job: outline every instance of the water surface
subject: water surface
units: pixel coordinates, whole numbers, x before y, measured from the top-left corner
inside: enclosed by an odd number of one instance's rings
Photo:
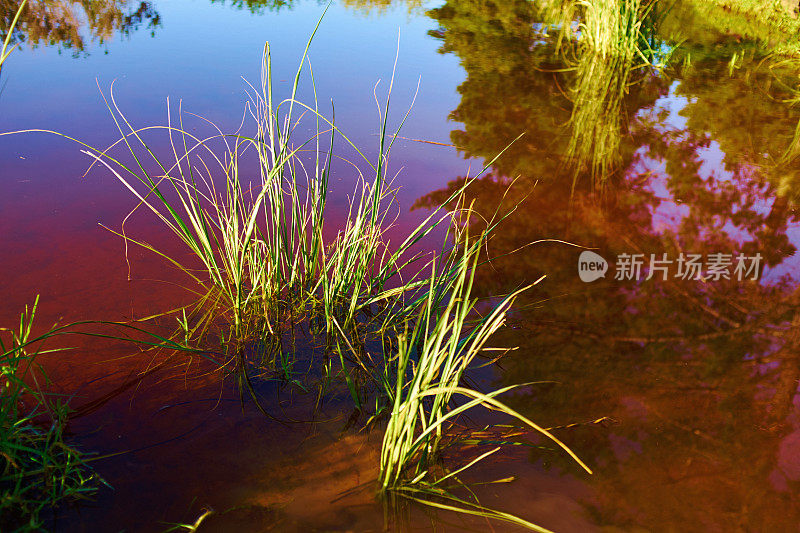
[[[440,144],[400,140],[392,155],[401,206],[399,231],[419,221],[457,185],[524,133],[468,192],[483,217],[514,209],[489,242],[491,263],[478,272],[478,289],[495,296],[547,277],[522,296],[495,345],[519,346],[483,377],[485,387],[536,381],[554,382],[526,387],[506,398],[511,405],[555,432],[595,470],[590,477],[556,451],[533,445],[510,447],[468,475],[473,482],[516,476],[516,482],[477,489],[482,502],[559,531],[615,530],[794,531],[800,522],[798,385],[797,288],[798,283],[797,152],[796,63],[772,52],[782,44],[782,35],[714,2],[677,2],[670,11],[657,5],[650,42],[667,64],[664,68],[613,67],[609,59],[556,49],[556,31],[544,31],[541,5],[523,0],[490,3],[450,0],[425,4],[344,3],[331,6],[310,50],[318,94],[336,104],[337,123],[358,144],[374,150],[378,122],[372,87],[385,90],[400,41],[393,96],[397,121],[421,87],[402,136]],[[64,530],[163,530],[166,522],[192,521],[208,506],[220,512],[207,526],[219,530],[274,530],[487,529],[486,523],[412,507],[402,516],[387,514],[362,485],[375,477],[380,435],[345,429],[351,412],[341,394],[318,412],[312,399],[265,381],[263,391],[281,421],[269,419],[194,361],[170,360],[140,380],[130,380],[163,360],[133,353],[129,345],[76,340],[81,349],[46,363],[57,388],[76,396],[75,438],[88,450],[130,452],[95,464],[115,490],[102,489],[96,502],[61,511],[53,525]],[[3,69],[0,129],[46,128],[105,146],[117,137],[101,96],[115,79],[116,100],[136,125],[164,123],[167,100],[235,130],[243,114],[244,78],[258,80],[263,42],[269,39],[282,91],[287,84],[323,6],[311,1],[285,5],[174,1],[111,6],[94,22],[83,20],[63,32],[28,40]],[[82,178],[88,163],[73,143],[49,134],[0,137],[1,317],[6,324],[37,294],[42,294],[42,323],[87,318],[126,320],[162,312],[188,302],[184,279],[151,254],[132,251],[130,282],[121,240],[96,224],[116,227],[135,204],[113,177],[97,168]],[[675,275],[680,254],[762,257],[757,279],[739,279],[731,263],[728,278],[684,279]],[[586,284],[578,275],[578,257],[588,247],[610,262],[606,277]],[[132,221],[131,230],[168,250],[177,246],[143,213]],[[615,280],[623,255],[642,254],[641,275]],[[332,207],[341,206],[355,176],[343,166],[334,182],[346,189]],[[650,256],[671,260],[669,274],[648,276]],[[481,415],[476,426],[505,421]]]

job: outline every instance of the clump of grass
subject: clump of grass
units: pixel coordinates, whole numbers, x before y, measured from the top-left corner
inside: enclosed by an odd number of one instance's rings
[[[476,357],[486,350],[489,339],[504,323],[506,314],[517,295],[528,288],[523,288],[505,297],[499,304],[477,321],[472,319],[477,301],[472,296],[472,288],[481,244],[485,238],[485,233],[470,245],[467,230],[455,227],[457,246],[452,250],[444,270],[452,269],[456,274],[439,277],[434,266],[424,297],[409,328],[397,337],[395,354],[387,356],[388,373],[396,378],[392,389],[387,391],[392,400],[391,411],[382,444],[380,468],[380,490],[385,493],[395,493],[438,507],[509,521],[538,530],[543,529],[512,515],[495,511],[453,496],[444,488],[448,480],[456,479],[458,474],[499,449],[494,449],[455,471],[442,472],[437,463],[448,429],[458,416],[475,407],[482,406],[508,415],[550,439],[563,449],[585,469],[592,472],[571,450],[548,431],[499,401],[497,397],[515,388],[511,386],[484,393],[464,385],[465,373],[471,368]],[[433,503],[430,496],[450,500],[449,504]],[[463,400],[456,404],[455,397]]]
[[[178,266],[208,290],[200,305],[193,309],[189,321],[197,324],[199,315],[210,320],[223,317],[231,321],[230,344],[234,347],[265,334],[276,335],[288,314],[293,321],[303,317],[323,317],[323,331],[333,344],[345,345],[342,335],[363,338],[369,329],[403,323],[418,303],[405,298],[427,282],[421,274],[424,254],[416,247],[448,217],[446,213],[434,211],[399,243],[391,245],[386,235],[392,221],[391,214],[396,208],[391,180],[387,178],[388,156],[396,135],[388,135],[388,112],[392,83],[382,112],[377,157],[372,162],[319,110],[316,99],[309,106],[295,99],[310,39],[298,66],[289,96],[278,102],[272,84],[270,45],[265,46],[260,87],[250,86],[249,115],[255,125],[252,135],[216,133],[208,138],[195,137],[184,128],[182,112],[174,125],[170,114],[167,126],[135,128],[119,110],[112,93],[108,105],[122,137],[118,144],[126,146],[134,164],[126,164],[108,153],[85,145],[85,152],[106,168],[188,248],[201,265],[200,272],[145,243],[129,238],[122,229],[125,240],[144,246]],[[329,179],[336,139],[357,150],[369,174],[358,174],[357,183],[345,221],[332,232],[325,218]],[[168,161],[157,154],[144,137],[159,130],[168,134],[173,157]],[[314,134],[297,142],[298,109],[315,121]],[[419,273],[401,281],[401,273]],[[206,326],[195,326],[193,332],[206,332]],[[217,309],[209,314],[208,305]]]
[[[368,373],[362,358],[367,356],[366,339],[370,333],[382,338],[386,366],[373,373],[392,405],[381,458],[381,491],[398,490],[427,480],[429,460],[436,456],[449,422],[457,415],[478,405],[499,409],[547,435],[578,459],[552,435],[494,398],[511,388],[485,394],[463,386],[460,380],[491,335],[503,324],[505,313],[517,294],[513,294],[479,323],[468,328],[468,317],[476,304],[470,293],[478,255],[486,234],[471,243],[456,223],[457,214],[435,211],[392,249],[386,238],[394,196],[387,174],[388,156],[396,135],[387,135],[391,86],[381,118],[377,161],[371,163],[330,120],[320,113],[316,100],[310,107],[295,98],[312,33],[294,78],[290,96],[279,103],[275,101],[269,43],[265,48],[260,88],[251,87],[250,114],[256,125],[253,136],[221,134],[200,140],[181,125],[154,128],[169,131],[174,161],[167,164],[157,157],[141,135],[152,128],[133,128],[112,99],[110,107],[137,167],[132,168],[102,152],[87,150],[189,247],[201,264],[226,311],[231,314],[235,341],[240,342],[253,323],[263,324],[256,333],[276,332],[282,310],[324,317],[325,330],[340,356],[349,351]],[[332,240],[326,240],[325,209],[336,134],[360,154],[373,174],[359,177],[346,219]],[[447,220],[456,232],[456,245],[443,248],[438,260],[424,264],[414,246]],[[313,136],[295,143],[295,107],[309,112],[317,124]],[[243,162],[248,153],[257,158],[257,180],[244,175]],[[160,172],[149,172],[131,142],[142,147]],[[441,205],[451,205],[469,185],[469,180]],[[216,155],[211,141],[224,141],[225,156]],[[467,397],[466,403],[453,408],[453,396]],[[210,156],[211,166],[195,156],[200,151]],[[401,281],[401,273],[416,265],[410,278]],[[319,149],[323,135],[329,135],[325,150]],[[301,158],[303,149],[311,153],[311,160]],[[354,400],[361,401],[351,385]],[[176,265],[180,262],[161,253]]]
[[[581,58],[577,66],[575,82],[571,92],[573,107],[570,123],[572,134],[566,150],[566,156],[575,170],[575,176],[588,174],[593,185],[600,187],[615,172],[621,162],[620,147],[622,135],[622,101],[626,93],[632,66],[627,58],[617,58],[612,59],[596,54],[587,54]]]
[[[74,414],[64,396],[51,394],[45,390],[49,380],[38,359],[42,355],[67,353],[68,348],[45,349],[44,344],[58,337],[77,335],[130,342],[140,347],[204,354],[131,324],[103,321],[83,321],[53,326],[42,333],[34,334],[34,323],[39,301],[38,296],[32,306],[21,313],[17,329],[0,328],[0,530],[39,531],[43,526],[42,513],[65,502],[91,498],[102,484],[109,486],[87,463],[109,456],[88,457],[67,442],[65,433],[69,416]],[[114,327],[117,333],[97,331],[96,326]],[[92,326],[91,330],[84,330],[83,326]]]
[[[639,51],[638,45],[642,20],[642,0],[581,0],[576,4],[583,9],[583,19],[578,29],[583,46],[590,50],[603,56],[619,56],[631,60]]]
[[[190,274],[195,281],[210,284],[210,290],[203,302],[213,301],[224,310],[220,314],[230,316],[232,325],[231,340],[242,341],[254,331],[273,330],[279,310],[290,302],[300,308],[314,290],[323,266],[322,225],[327,193],[328,167],[320,165],[318,151],[314,172],[302,179],[303,164],[296,156],[311,141],[319,148],[318,135],[294,148],[291,137],[296,93],[305,53],[288,99],[275,105],[273,101],[270,49],[268,44],[264,52],[264,73],[260,90],[253,89],[249,108],[256,124],[254,136],[217,134],[201,140],[183,129],[183,113],[179,117],[179,126],[173,126],[171,114],[168,126],[135,129],[117,107],[112,94],[109,109],[136,164],[131,168],[102,152],[90,149],[85,151],[108,168],[130,192],[185,244],[202,265],[202,275],[196,276],[191,269],[148,245],[130,239],[123,233],[124,238],[155,251]],[[166,130],[175,159],[168,163],[158,157],[143,138],[143,133],[155,129]],[[248,154],[257,158],[257,176],[242,176],[241,164]],[[225,148],[220,157],[212,145],[216,140]],[[159,169],[155,172],[148,171],[143,156]],[[144,156],[138,155],[137,146],[144,151]],[[324,161],[330,163],[330,152]]]
[[[36,362],[37,357],[52,350],[41,350],[41,343],[53,334],[53,330],[37,336],[31,335],[38,297],[33,306],[21,314],[19,328],[15,330],[2,329],[10,338],[0,342],[0,529],[39,530],[42,526],[41,513],[65,500],[85,498],[96,492],[99,479],[86,465],[82,454],[65,442],[64,433],[68,411],[67,403],[51,398],[41,389],[47,377]]]
[[[185,246],[198,263],[189,264],[127,235],[124,221],[119,235],[158,254],[187,273],[197,285],[202,296],[191,308],[178,310],[182,344],[201,339],[214,327],[223,326],[223,347],[241,364],[246,344],[280,336],[283,324],[309,318],[340,356],[344,367],[343,352],[367,337],[368,333],[403,324],[421,301],[412,295],[428,282],[423,272],[425,252],[417,246],[449,217],[436,209],[399,243],[390,243],[387,235],[396,206],[393,186],[387,175],[388,157],[396,137],[387,128],[393,79],[382,112],[376,159],[371,162],[319,109],[316,97],[310,106],[296,99],[314,29],[304,51],[287,98],[280,100],[275,95],[269,43],[264,48],[261,84],[249,87],[248,115],[254,126],[249,134],[217,130],[205,139],[194,135],[185,126],[181,108],[175,120],[170,112],[166,126],[134,127],[117,105],[112,92],[106,103],[122,138],[104,151],[76,140],[95,163],[104,166],[139,202],[138,207],[151,211]],[[331,166],[337,141],[356,149],[366,173],[359,171],[347,216],[332,230],[325,216]],[[150,135],[166,132],[171,153],[167,158],[152,145]],[[304,115],[315,122],[312,134],[297,141],[298,123]],[[118,146],[127,148],[127,154],[115,157],[111,151]]]

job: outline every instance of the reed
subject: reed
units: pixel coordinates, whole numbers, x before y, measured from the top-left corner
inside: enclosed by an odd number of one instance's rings
[[[507,312],[514,300],[526,287],[507,296],[477,323],[471,319],[477,301],[471,295],[480,247],[469,243],[467,230],[462,230],[457,236],[463,245],[454,248],[451,255],[461,256],[449,261],[458,274],[446,277],[444,284],[434,271],[412,326],[397,337],[397,351],[386,359],[395,378],[393,390],[388,391],[392,400],[392,409],[384,436],[381,455],[380,484],[382,492],[426,481],[434,485],[452,475],[436,480],[430,467],[439,454],[443,436],[455,417],[472,408],[480,405],[509,415],[553,440],[589,472],[588,467],[560,441],[550,433],[496,399],[500,395],[517,387],[506,387],[486,394],[462,385],[463,378],[475,359],[485,350],[489,339],[504,323]],[[465,398],[465,402],[455,405],[453,396]]]
[[[643,0],[581,0],[576,4],[583,8],[583,19],[578,29],[583,46],[590,50],[603,56],[619,56],[631,60],[638,52],[638,46],[642,16]]]
[[[566,152],[566,157],[575,171],[575,176],[588,174],[593,186],[601,187],[618,168],[621,161],[620,148],[622,136],[622,102],[626,93],[632,67],[628,58],[613,57],[609,58],[599,54],[590,53],[581,57],[577,66],[575,82],[571,92],[573,107],[570,122],[572,133]]]
[[[107,104],[121,135],[119,141],[104,151],[84,144],[84,152],[113,174],[139,201],[139,207],[149,210],[185,245],[201,266],[200,271],[141,241],[128,237],[124,228],[118,234],[128,241],[155,251],[207,289],[200,305],[191,310],[192,323],[201,315],[210,321],[224,316],[231,324],[229,339],[234,347],[267,334],[276,335],[287,314],[294,320],[310,316],[324,318],[324,333],[335,345],[344,343],[343,335],[361,337],[368,330],[402,323],[415,311],[419,298],[408,299],[427,283],[424,273],[425,253],[418,244],[449,218],[441,209],[433,211],[399,243],[390,245],[386,233],[392,224],[391,213],[396,210],[395,191],[387,177],[388,157],[397,134],[389,133],[388,118],[392,86],[391,81],[381,118],[376,160],[370,161],[333,122],[320,112],[316,98],[310,106],[295,99],[314,29],[299,64],[289,97],[278,102],[275,94],[269,42],[264,49],[260,87],[249,86],[248,114],[253,123],[253,134],[217,132],[203,139],[192,134],[184,127],[181,110],[174,125],[171,112],[166,126],[135,128],[117,106],[112,90]],[[334,147],[337,139],[356,150],[368,172],[357,176],[348,214],[333,231],[326,223],[325,213]],[[158,131],[167,133],[172,154],[169,160],[158,154],[145,137]],[[314,121],[313,135],[297,140],[295,132],[303,115]],[[111,156],[109,151],[120,144],[126,147],[133,165]],[[208,313],[209,302],[217,311]],[[464,189],[452,193],[454,200]],[[439,274],[454,275],[454,269]]]
[[[590,474],[590,469],[563,443],[547,430],[501,402],[497,397],[522,385],[506,387],[485,393],[465,385],[465,378],[477,358],[489,350],[487,343],[492,335],[503,326],[507,312],[518,295],[530,287],[525,287],[509,295],[480,318],[475,318],[476,299],[471,295],[481,247],[485,244],[486,233],[471,242],[468,233],[469,210],[459,218],[468,220],[463,226],[452,224],[453,236],[456,243],[438,270],[434,263],[415,316],[406,321],[406,330],[383,345],[396,347],[385,354],[386,394],[390,399],[391,409],[383,438],[380,458],[379,491],[385,496],[399,496],[435,508],[509,522],[536,531],[544,532],[548,530],[512,514],[487,508],[474,498],[467,499],[457,496],[452,487],[472,492],[459,479],[459,474],[501,449],[496,448],[455,469],[444,468],[440,461],[443,448],[452,441],[450,429],[458,417],[479,406],[502,413],[552,440]],[[438,271],[452,271],[456,274],[440,276]]]
[[[573,189],[580,176],[588,176],[593,187],[600,188],[617,170],[621,162],[620,147],[623,131],[623,103],[633,72],[647,65],[661,70],[669,60],[671,51],[657,35],[656,29],[664,11],[657,11],[656,3],[644,0],[551,0],[543,3],[544,15],[557,29],[557,50],[564,54],[575,73],[570,95],[573,105],[569,124],[572,134],[565,151],[565,159],[574,172]]]

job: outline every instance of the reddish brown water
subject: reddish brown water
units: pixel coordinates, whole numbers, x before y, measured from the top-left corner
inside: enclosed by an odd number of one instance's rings
[[[511,406],[557,433],[595,472],[588,476],[556,450],[511,445],[467,474],[472,483],[514,476],[513,483],[475,486],[480,502],[558,531],[796,531],[800,522],[800,419],[798,415],[798,221],[795,205],[798,168],[791,142],[800,117],[784,84],[797,70],[754,49],[762,36],[730,32],[736,15],[680,1],[654,34],[665,49],[685,39],[666,72],[594,70],[601,81],[630,86],[623,98],[598,101],[580,72],[593,58],[578,56],[569,71],[553,52],[553,39],[540,34],[535,4],[519,0],[495,4],[449,1],[435,11],[332,6],[311,49],[318,95],[335,100],[338,124],[368,150],[377,139],[372,87],[379,78],[388,81],[400,26],[400,56],[394,95],[398,120],[422,76],[421,90],[403,136],[458,146],[399,141],[391,156],[401,206],[398,236],[446,198],[449,184],[489,161],[521,133],[525,133],[469,191],[485,217],[518,206],[497,230],[488,250],[496,259],[477,274],[481,294],[501,294],[548,276],[522,296],[495,345],[519,347],[481,379],[483,387],[542,381],[506,396]],[[195,357],[143,354],[127,343],[75,336],[67,342],[78,349],[44,360],[56,390],[72,395],[77,415],[69,426],[76,444],[99,454],[126,453],[92,463],[114,489],[101,488],[95,501],[59,510],[51,526],[64,531],[162,531],[175,522],[192,522],[208,507],[218,512],[200,528],[219,531],[314,530],[505,530],[511,527],[411,505],[389,514],[373,494],[381,435],[347,428],[352,406],[341,392],[318,410],[314,398],[266,380],[258,389],[276,420],[265,416]],[[255,13],[220,4],[172,2],[130,8],[144,19],[115,19],[111,30],[83,26],[82,51],[76,39],[16,52],[4,69],[0,108],[0,131],[34,128],[54,129],[101,146],[116,140],[113,124],[98,94],[95,77],[104,91],[116,77],[116,96],[137,125],[165,123],[165,97],[232,129],[239,125],[244,98],[241,76],[257,80],[262,42],[270,39],[279,80],[288,80],[321,8],[313,2]],[[88,161],[71,142],[43,133],[0,138],[0,323],[12,325],[25,305],[41,294],[38,325],[87,319],[131,321],[189,303],[185,277],[151,253],[130,249],[131,281],[122,240],[97,225],[117,227],[136,203],[112,176],[98,168],[82,179]],[[679,254],[762,256],[759,279],[714,279],[684,279],[675,276]],[[590,172],[570,164],[570,144],[610,143],[587,162],[606,169],[602,195],[590,188]],[[577,272],[582,249],[554,242],[525,246],[540,239],[561,239],[592,249],[609,263],[605,278],[584,283]],[[144,211],[131,221],[128,231],[168,251],[184,252]],[[343,169],[335,176],[330,218],[341,212],[355,177]],[[614,279],[625,254],[643,254],[643,270],[631,279]],[[668,276],[647,277],[651,254],[671,260]],[[506,421],[489,414],[474,417],[473,428]],[[454,453],[455,462],[490,444]]]

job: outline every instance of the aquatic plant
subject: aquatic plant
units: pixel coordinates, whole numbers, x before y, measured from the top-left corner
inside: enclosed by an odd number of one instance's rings
[[[215,511],[212,509],[204,509],[202,514],[192,523],[168,523],[166,524],[172,526],[163,531],[163,533],[169,533],[179,531],[185,531],[191,533],[196,532],[204,521],[209,517],[214,515]]]
[[[436,455],[449,421],[470,408],[482,405],[505,412],[554,440],[588,470],[569,449],[548,432],[494,399],[511,388],[485,394],[461,385],[462,378],[491,335],[503,324],[505,313],[518,293],[512,294],[476,325],[470,321],[476,302],[470,294],[480,248],[496,223],[477,239],[469,240],[463,207],[450,214],[436,209],[392,250],[385,239],[394,193],[386,176],[389,151],[397,135],[386,135],[391,85],[382,114],[377,161],[372,164],[331,121],[321,114],[315,101],[311,107],[295,99],[312,32],[295,75],[290,97],[275,104],[269,43],[264,50],[261,88],[252,88],[249,108],[256,125],[255,136],[219,134],[206,139],[195,138],[181,126],[158,127],[179,135],[183,148],[179,153],[172,142],[175,160],[169,166],[156,157],[140,134],[151,128],[134,129],[112,100],[111,109],[132,156],[136,159],[138,172],[102,152],[84,151],[105,166],[195,254],[233,317],[234,341],[240,341],[252,322],[262,320],[267,331],[276,331],[280,306],[292,301],[294,311],[309,309],[324,316],[327,335],[334,338],[340,354],[349,349],[357,358],[360,351],[353,347],[369,332],[383,337],[385,368],[379,378],[392,405],[383,445],[380,486],[383,491],[416,484],[424,479],[428,460]],[[339,135],[366,161],[374,175],[368,180],[361,175],[344,224],[332,241],[326,241],[325,210],[335,134]],[[427,263],[421,264],[422,253],[414,253],[415,244],[447,221],[454,241]],[[314,136],[295,144],[293,140],[295,105],[312,113],[317,125]],[[218,193],[209,165],[191,164],[191,155],[201,149],[211,156],[224,181],[224,193]],[[259,179],[254,185],[246,180],[241,169],[247,148],[257,154]],[[128,138],[136,139],[162,171],[159,176],[147,171]],[[225,140],[225,157],[215,155],[210,141]],[[457,201],[471,181],[467,180],[442,205]],[[323,133],[331,136],[325,152],[318,147]],[[308,145],[313,158],[310,164],[299,156]],[[453,396],[465,396],[468,402],[453,408]],[[404,271],[412,272],[409,279],[391,284]],[[147,188],[143,192],[120,168]],[[172,186],[167,194],[162,182]],[[166,198],[173,193],[178,201]]]
[[[600,54],[586,54],[580,59],[576,69],[575,83],[571,91],[573,106],[570,123],[572,133],[565,155],[575,170],[575,180],[579,174],[588,174],[593,185],[600,186],[618,169],[621,160],[620,145],[622,134],[621,114],[623,97],[626,93],[632,67],[629,57],[621,57],[608,58]]]
[[[208,289],[198,305],[191,309],[189,319],[194,325],[191,332],[184,316],[183,336],[205,333],[209,323],[223,317],[231,322],[229,338],[236,354],[243,343],[277,333],[288,313],[295,322],[307,316],[323,317],[324,332],[333,343],[342,342],[342,335],[361,337],[367,329],[402,324],[421,300],[405,298],[426,284],[424,253],[417,245],[448,219],[449,214],[436,209],[392,248],[386,236],[396,204],[391,182],[387,177],[388,156],[396,135],[388,134],[388,111],[392,85],[391,81],[382,115],[377,158],[373,163],[320,111],[316,100],[309,106],[295,99],[311,39],[309,39],[295,75],[290,95],[278,103],[274,95],[269,43],[263,53],[261,87],[251,86],[247,108],[255,126],[253,135],[217,133],[202,139],[184,129],[182,112],[175,125],[170,114],[167,126],[135,128],[120,111],[112,92],[107,103],[122,138],[108,149],[102,151],[83,144],[85,153],[107,168],[139,201],[139,206],[150,210],[191,252],[200,265],[200,270],[127,235],[124,228],[119,233],[125,240],[150,249],[185,271],[193,281]],[[361,156],[372,176],[358,175],[345,221],[333,231],[324,222],[334,145],[338,136]],[[144,137],[155,131],[167,132],[173,158],[170,162],[159,156]],[[314,134],[296,142],[297,109],[310,114],[315,123]],[[111,156],[109,150],[119,144],[127,146],[133,165]],[[436,284],[446,283],[453,270],[442,272]],[[325,135],[326,149],[320,146]]]
[[[126,241],[153,251],[186,273],[200,287],[201,299],[191,307],[179,309],[176,347],[201,340],[212,327],[224,324],[223,351],[242,370],[249,345],[280,338],[284,326],[304,320],[325,337],[331,351],[339,357],[342,375],[359,410],[363,399],[351,372],[355,369],[372,382],[377,393],[375,421],[388,414],[380,467],[379,491],[400,494],[415,487],[435,492],[462,469],[438,476],[429,469],[456,417],[477,405],[499,410],[552,439],[577,460],[572,451],[546,431],[495,398],[512,387],[486,393],[465,386],[461,380],[492,334],[501,327],[515,292],[476,323],[471,289],[480,251],[499,220],[489,221],[486,232],[471,240],[468,233],[470,210],[463,207],[463,192],[483,171],[459,185],[441,205],[459,205],[451,212],[436,208],[398,243],[390,243],[387,236],[397,202],[386,165],[396,134],[389,134],[388,121],[392,81],[381,113],[377,157],[371,162],[319,108],[316,96],[310,106],[297,99],[298,87],[316,27],[304,50],[288,97],[279,102],[275,95],[269,43],[264,48],[260,86],[250,85],[247,112],[254,125],[251,134],[216,132],[202,139],[185,126],[181,108],[175,122],[170,112],[166,126],[135,127],[120,110],[111,91],[106,103],[122,138],[104,151],[80,142],[95,164],[102,165],[148,210],[192,253],[191,264],[126,234],[125,222],[118,233]],[[326,223],[325,211],[335,146],[338,138],[361,157],[369,174],[358,173],[347,216],[333,231]],[[443,227],[448,227],[440,253],[432,254],[419,245],[424,238]],[[172,156],[164,158],[148,136],[166,132]],[[302,114],[316,123],[310,136],[296,140]],[[288,375],[292,362],[278,345],[279,363]],[[241,383],[256,396],[245,370]],[[124,156],[111,155],[117,146],[126,148]],[[383,362],[376,355],[375,345],[383,349]],[[502,151],[483,168],[492,166]],[[420,498],[423,492],[407,493]]]
[[[38,295],[32,306],[21,313],[17,329],[0,328],[0,528],[18,531],[40,531],[43,526],[42,513],[65,502],[91,498],[102,484],[110,487],[88,464],[117,454],[100,456],[83,453],[67,442],[65,433],[69,419],[86,412],[96,401],[86,404],[73,411],[68,397],[47,391],[49,379],[38,359],[44,355],[56,356],[68,353],[70,348],[61,347],[45,348],[45,344],[72,335],[115,340],[133,344],[139,349],[165,349],[172,353],[179,352],[195,354],[214,361],[209,355],[132,324],[107,321],[82,321],[55,325],[40,333],[34,333],[34,323],[39,301]]]
[[[435,287],[436,267],[432,269],[431,282],[413,320],[406,331],[399,334],[396,340],[397,351],[387,358],[387,364],[395,378],[394,389],[387,391],[392,400],[391,411],[382,443],[380,470],[380,489],[431,504],[430,497],[449,499],[450,504],[435,504],[443,508],[510,521],[542,531],[539,527],[513,516],[488,509],[478,504],[457,498],[444,489],[444,483],[499,449],[494,449],[456,470],[442,472],[436,463],[449,428],[458,416],[475,407],[482,406],[509,416],[555,442],[589,473],[590,469],[565,445],[548,431],[498,400],[497,397],[520,386],[511,386],[485,393],[464,385],[465,374],[473,365],[475,358],[488,349],[486,344],[493,333],[503,326],[507,312],[517,296],[529,287],[524,287],[507,296],[480,319],[473,318],[477,300],[471,296],[480,247],[470,244],[467,223],[454,237],[459,246],[454,247],[450,255],[461,256],[445,262],[446,268],[454,264],[457,275],[448,278],[447,286]],[[437,296],[443,293],[447,296],[443,303]],[[485,234],[476,240],[480,245]]]
[[[574,74],[568,94],[572,107],[568,124],[571,135],[564,152],[564,158],[573,171],[573,190],[579,178],[588,177],[593,187],[600,188],[619,169],[622,158],[620,146],[625,130],[623,102],[628,90],[633,72],[638,70],[644,75],[651,71],[663,69],[668,62],[674,49],[658,35],[659,24],[670,8],[658,9],[657,3],[644,0],[552,0],[543,3],[543,16],[548,25],[556,29],[555,49],[563,56],[564,63]]]
[[[31,334],[38,301],[38,296],[32,307],[21,314],[18,330],[0,329],[9,333],[7,343],[0,339],[0,527],[24,530],[39,530],[42,525],[40,513],[66,500],[85,498],[96,492],[99,479],[85,463],[83,454],[65,442],[64,432],[69,409],[66,403],[57,398],[51,398],[42,388],[48,379],[36,360],[38,356],[55,351],[42,349],[41,344],[55,333],[54,328],[40,335]]]

